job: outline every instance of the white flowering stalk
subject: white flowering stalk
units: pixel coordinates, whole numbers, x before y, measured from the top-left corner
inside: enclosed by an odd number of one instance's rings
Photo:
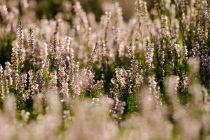
[[[55,71],[51,73],[50,72],[50,76],[49,87],[52,87],[57,88],[57,84],[58,80],[56,71]]]
[[[89,27],[87,18],[86,14],[83,10],[81,6],[80,2],[77,1],[74,6],[74,9],[76,13],[77,18],[75,19],[80,20],[82,20],[79,22],[82,22],[83,25],[86,30],[88,30],[88,26]],[[75,25],[78,24],[78,29],[79,27],[80,29],[79,25],[82,23],[80,23],[77,21],[77,23],[75,20]],[[79,18],[81,19],[76,19]]]
[[[153,62],[154,52],[154,44],[150,43],[149,42],[146,49],[146,53],[145,60],[147,72],[148,74],[153,70],[154,66]]]
[[[162,103],[159,93],[160,95],[159,90],[159,88],[156,81],[155,82],[155,77],[153,76],[149,76],[148,80],[149,78],[149,83],[148,81],[149,85],[149,95],[150,93],[153,97],[155,101],[156,107],[158,107],[163,104]]]
[[[111,111],[113,116],[118,122],[119,123],[122,118],[124,112],[124,108],[126,105],[126,103],[122,101],[119,100],[119,97],[115,97],[114,99],[114,103],[113,107]]]
[[[116,1],[111,9],[109,6],[109,9],[112,13],[111,21],[110,22],[112,26],[112,31],[114,35],[114,37],[112,37],[108,36],[109,41],[110,40],[114,39],[114,45],[116,45],[116,47],[114,47],[110,48],[111,53],[110,55],[114,60],[113,55],[116,53],[117,49],[117,45],[118,47],[121,44],[125,44],[126,36],[125,38],[127,30],[123,30],[123,29],[125,25],[123,21],[122,8],[121,8],[119,3],[117,2]],[[105,11],[108,11],[108,7],[107,10]]]
[[[15,59],[18,59],[18,65],[17,63],[18,67],[17,67],[19,71],[21,68],[22,70],[25,59],[25,53],[24,38],[24,30],[22,28],[22,24],[20,23],[18,28],[17,31],[17,39],[18,43],[17,46],[18,44],[17,48],[18,58]]]
[[[37,83],[39,88],[39,92],[41,92],[43,89],[45,85],[44,77],[44,73],[43,69],[41,69],[37,71],[36,76],[36,83]]]
[[[161,16],[161,33],[163,38],[169,37],[170,32],[169,34],[168,20],[168,17],[166,16]]]
[[[27,99],[33,98],[33,96],[39,93],[39,85],[38,85],[33,72],[31,69],[28,73],[29,77],[28,86],[28,90],[23,95],[24,100],[29,100]]]
[[[3,78],[4,74],[3,72],[3,68],[0,64],[0,95],[1,97],[4,96],[4,76]]]
[[[14,74],[13,78],[14,76],[13,80],[15,85],[14,86],[17,91],[18,86],[17,88],[18,81],[17,80],[18,76],[19,77],[18,73],[19,71],[19,65],[18,67],[19,63],[18,59],[19,61],[18,57],[19,58],[18,56],[19,52],[18,54],[19,50],[18,43],[16,46],[12,48],[12,59],[11,57],[12,61],[12,64],[15,71]]]
[[[66,79],[67,81],[66,76],[66,72],[64,71],[64,67],[60,66],[59,66],[57,75],[58,81],[58,83],[57,87],[58,85],[58,89],[61,93],[62,92],[63,95],[65,93],[62,91],[67,89],[63,89],[66,87]]]
[[[12,75],[13,71],[13,70],[10,63],[8,61],[7,63],[6,61],[5,66],[6,64],[4,72],[4,76],[8,82],[9,85],[7,86],[11,86],[13,83]]]
[[[142,24],[142,21],[145,20],[141,18],[146,18],[147,14],[147,6],[146,2],[144,2],[141,0],[136,0],[135,3],[137,14],[139,22],[139,24]]]
[[[112,12],[111,11],[107,11],[106,10],[105,15],[104,19],[100,22],[103,22],[104,32],[104,36],[103,40],[105,44],[106,45],[107,45],[107,41],[108,31],[109,26],[112,15]]]
[[[148,31],[150,27],[147,25],[149,25],[149,21],[147,7],[147,3],[141,0],[137,0],[135,1],[135,5],[138,21],[138,36],[137,36],[141,43],[143,42],[143,39],[146,34],[147,31],[148,33]],[[148,29],[148,30],[142,30],[145,28],[149,28]]]
[[[38,56],[39,61],[40,65],[41,70],[42,69],[45,69],[45,67],[47,71],[49,67],[48,66],[49,58],[48,60],[48,56],[49,52],[48,54],[49,49],[48,48],[48,44],[45,42],[40,42],[40,46],[39,50],[40,56]]]
[[[79,70],[79,69],[78,67],[72,76],[71,85],[71,89],[72,87],[74,94],[75,92],[75,95],[79,96],[83,96],[84,91],[88,89],[91,89],[92,82],[94,77],[93,73],[89,70],[85,69]]]
[[[25,88],[27,84],[27,74],[25,73],[23,74],[19,77],[19,82],[18,80],[19,86],[19,92],[22,93],[25,91]]]
[[[13,76],[13,85],[15,90],[17,90],[19,87],[19,74],[24,65],[25,56],[24,39],[24,35],[21,23],[20,23],[18,28],[17,31],[17,41],[15,45],[14,47],[13,45],[12,51],[12,55],[11,60],[14,71]]]
[[[170,99],[170,101],[173,105],[173,107],[176,107],[178,103],[176,102],[180,101],[178,99],[177,93],[178,95],[178,93],[179,77],[177,76],[171,76],[167,78],[166,78],[165,82],[166,90],[167,94]]]
[[[125,88],[127,79],[128,77],[128,72],[124,69],[120,68],[116,68],[115,71],[116,75],[116,79],[118,83],[119,83],[122,88]]]

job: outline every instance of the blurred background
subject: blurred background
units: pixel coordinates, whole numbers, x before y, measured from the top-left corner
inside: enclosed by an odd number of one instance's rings
[[[135,8],[134,7],[135,0],[78,0],[80,1],[83,8],[86,12],[91,12],[95,14],[97,22],[98,21],[99,21],[101,16],[104,12],[104,6],[108,4],[109,3],[119,2],[119,3],[122,8],[123,12],[123,16],[126,21],[127,21],[133,16]],[[46,17],[48,18],[52,18],[59,12],[63,12],[63,5],[67,6],[65,5],[67,2],[68,1],[72,3],[72,4],[77,0],[36,0],[37,2],[37,7],[36,12],[37,10],[37,16],[40,18]],[[148,4],[148,8],[149,10],[152,8],[153,2],[152,0],[146,0]],[[71,8],[71,7],[72,6],[68,7]]]

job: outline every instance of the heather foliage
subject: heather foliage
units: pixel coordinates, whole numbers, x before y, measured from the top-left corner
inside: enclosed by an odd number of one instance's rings
[[[54,12],[46,10],[45,14],[37,10],[40,6],[40,0],[1,0],[0,5],[0,112],[0,138],[5,140],[10,139],[26,140],[31,139],[37,140],[48,139],[67,139],[78,140],[83,139],[92,140],[118,140],[161,139],[210,139],[210,60],[210,8],[207,0],[154,0],[152,8],[147,6],[147,2],[140,0],[134,0],[135,14],[128,21],[124,20],[122,9],[118,2],[97,2],[103,9],[102,16],[97,21],[94,13],[85,11],[78,0],[73,1],[63,0],[50,6],[58,6]],[[51,14],[52,18],[44,16]]]

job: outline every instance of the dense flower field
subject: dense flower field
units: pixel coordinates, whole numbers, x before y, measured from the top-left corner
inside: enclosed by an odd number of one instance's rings
[[[59,5],[54,5],[54,11],[38,10],[40,0],[0,0],[0,7],[0,127],[0,139],[39,140],[118,140],[176,139],[195,140],[199,139],[206,140],[210,139],[210,9],[209,0],[154,0],[148,9],[147,2],[140,0],[136,0],[133,4],[134,14],[128,21],[124,20],[123,11],[118,2],[96,2],[102,6],[102,16],[97,20],[97,13],[85,12],[79,1],[61,0]]]

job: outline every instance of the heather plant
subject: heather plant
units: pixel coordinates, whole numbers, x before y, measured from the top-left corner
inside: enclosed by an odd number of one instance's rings
[[[138,0],[128,2],[133,8],[131,12],[135,9],[135,14],[125,20],[122,3],[105,1],[88,2],[100,5],[96,14],[87,11],[93,11],[84,6],[88,1],[68,0],[54,1],[26,0],[1,0],[0,5],[0,125],[0,139],[41,139],[70,139],[74,140],[81,139],[91,139],[114,140],[123,139],[127,140],[144,139],[210,139],[210,99],[209,95],[210,89],[210,61],[209,52],[210,30],[209,19],[210,15],[209,0],[160,0],[148,1]],[[42,11],[45,3],[50,3],[48,7],[57,7],[52,10],[48,8]]]

